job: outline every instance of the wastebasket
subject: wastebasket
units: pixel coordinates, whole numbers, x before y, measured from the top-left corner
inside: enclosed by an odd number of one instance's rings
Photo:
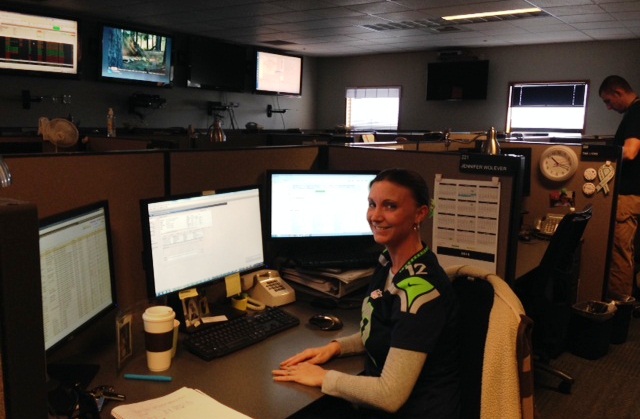
[[[626,342],[627,337],[632,314],[634,309],[636,300],[631,296],[617,296],[609,301],[615,304],[617,309],[613,317],[612,321],[610,342],[614,344],[621,344]]]
[[[588,359],[594,360],[606,355],[610,343],[612,320],[617,310],[616,305],[598,301],[586,301],[577,303],[572,306],[571,315],[569,326],[569,349],[575,355]]]

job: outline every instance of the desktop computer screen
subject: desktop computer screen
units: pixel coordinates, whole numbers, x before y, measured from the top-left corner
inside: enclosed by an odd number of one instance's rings
[[[261,267],[264,263],[261,216],[260,189],[254,186],[195,196],[167,197],[141,201],[141,212],[145,259],[145,268],[147,272],[149,297],[158,297],[186,289],[207,285],[231,274],[238,273]]]
[[[60,346],[78,332],[106,313],[115,306],[115,293],[108,208],[108,204],[104,201],[40,220],[39,237],[45,350],[48,352],[54,348]]]
[[[349,171],[328,171],[324,172],[304,171],[270,171],[268,175],[269,189],[269,239],[346,238],[373,237],[366,218],[368,203],[369,184],[377,174],[373,172]]]

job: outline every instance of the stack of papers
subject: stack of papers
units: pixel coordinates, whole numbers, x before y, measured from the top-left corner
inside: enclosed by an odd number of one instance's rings
[[[339,298],[368,285],[374,270],[373,266],[371,268],[348,270],[343,271],[335,270],[317,270],[297,268],[287,268],[281,269],[282,278],[296,283],[318,292],[334,297]]]
[[[113,408],[111,412],[112,416],[117,419],[156,419],[158,418],[167,419],[220,418],[231,419],[250,419],[249,417],[234,410],[220,403],[214,399],[198,390],[184,387],[176,391],[165,396],[137,403],[122,405]]]

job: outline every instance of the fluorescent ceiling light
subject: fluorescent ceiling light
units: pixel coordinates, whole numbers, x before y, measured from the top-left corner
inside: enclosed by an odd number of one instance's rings
[[[490,12],[473,13],[471,14],[460,15],[446,16],[441,19],[448,20],[454,20],[469,19],[486,17],[507,15],[522,14],[534,13],[541,12],[541,9],[537,8],[528,8],[524,9],[519,9]]]

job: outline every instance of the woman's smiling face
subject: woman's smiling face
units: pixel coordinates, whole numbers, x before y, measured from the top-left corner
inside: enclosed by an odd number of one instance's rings
[[[370,189],[368,201],[367,220],[373,233],[376,243],[387,246],[398,246],[414,234],[414,226],[422,221],[424,217],[421,210],[409,189],[385,180],[374,182]]]

